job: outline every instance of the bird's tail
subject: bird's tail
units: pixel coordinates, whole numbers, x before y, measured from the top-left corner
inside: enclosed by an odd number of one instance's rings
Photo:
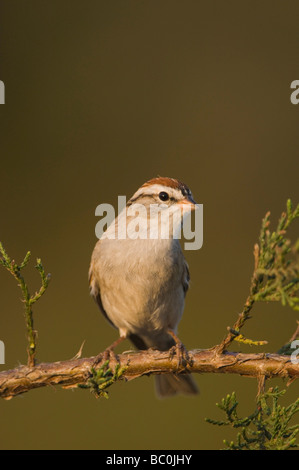
[[[155,377],[156,393],[159,398],[164,398],[176,395],[180,393],[187,395],[194,395],[200,393],[197,385],[191,375],[187,374],[163,374]]]

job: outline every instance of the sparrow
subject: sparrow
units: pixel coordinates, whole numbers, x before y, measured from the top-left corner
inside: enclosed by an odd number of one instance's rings
[[[97,242],[92,253],[89,272],[89,280],[90,292],[109,323],[119,331],[119,338],[106,350],[111,351],[127,337],[138,350],[157,349],[163,351],[171,350],[175,347],[181,348],[182,344],[177,336],[177,329],[183,313],[186,294],[189,288],[190,278],[188,266],[183,254],[177,234],[181,230],[184,214],[189,213],[197,207],[189,188],[177,179],[159,176],[146,182],[135,192],[122,211]],[[197,385],[189,373],[180,374],[170,373],[155,376],[156,392],[159,398],[175,395],[179,393],[191,395],[198,393]],[[152,219],[157,222],[154,231],[151,225]],[[136,220],[136,208],[141,209]],[[138,227],[138,238],[135,234]],[[116,235],[122,233],[121,237]]]

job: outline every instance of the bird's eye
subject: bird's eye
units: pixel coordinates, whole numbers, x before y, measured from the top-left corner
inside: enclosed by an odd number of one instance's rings
[[[167,192],[163,192],[163,191],[159,193],[159,196],[160,200],[164,202],[168,200],[169,198],[169,196]]]

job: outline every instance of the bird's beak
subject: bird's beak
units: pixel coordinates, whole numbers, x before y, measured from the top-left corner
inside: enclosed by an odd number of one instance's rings
[[[194,200],[191,196],[188,196],[179,203],[180,207],[183,209],[192,210],[190,211],[195,210],[196,206],[196,202]]]

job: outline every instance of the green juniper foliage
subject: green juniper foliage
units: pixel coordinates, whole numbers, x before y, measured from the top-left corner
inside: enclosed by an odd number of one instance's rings
[[[290,240],[286,236],[287,230],[292,222],[299,217],[299,203],[294,210],[291,200],[287,200],[287,211],[283,212],[274,231],[270,232],[270,212],[267,213],[263,220],[258,243],[254,249],[255,265],[251,283],[250,292],[243,309],[233,328],[229,328],[229,333],[221,345],[223,351],[233,340],[253,345],[262,345],[267,341],[252,341],[240,334],[240,330],[249,318],[254,303],[258,301],[280,301],[283,306],[289,305],[294,311],[299,311],[299,265],[298,261],[299,245],[299,238],[292,247]],[[217,421],[207,418],[207,422],[220,426],[225,426],[229,425],[236,429],[240,429],[237,435],[236,443],[224,441],[227,449],[236,450],[246,449],[251,450],[259,449],[284,450],[297,447],[296,436],[299,431],[299,424],[289,426],[290,419],[299,411],[299,399],[287,407],[283,407],[277,403],[280,397],[285,394],[286,390],[280,391],[276,386],[275,390],[271,388],[266,393],[259,395],[256,409],[250,416],[243,418],[238,417],[237,408],[238,404],[235,393],[228,395],[217,406],[226,413],[226,421]],[[280,349],[278,353],[287,355],[293,353],[292,342],[299,337],[299,326],[290,341]],[[272,408],[268,405],[272,399]]]
[[[107,360],[99,369],[91,368],[91,375],[87,383],[88,384],[79,384],[78,386],[79,388],[88,389],[97,397],[102,397],[109,398],[108,393],[106,389],[119,379],[120,379],[123,374],[125,370],[125,367],[120,367],[120,363],[116,365],[114,372],[109,367],[109,360]]]
[[[288,199],[287,204],[287,211],[282,213],[275,231],[271,232],[269,229],[270,221],[270,213],[267,213],[262,222],[262,226],[259,241],[259,252],[256,269],[256,276],[258,280],[258,289],[254,296],[254,301],[281,301],[283,306],[288,305],[293,309],[299,311],[299,265],[298,261],[299,243],[299,239],[292,247],[290,240],[286,238],[286,232],[293,220],[299,217],[299,205],[293,210],[292,202]]]
[[[273,389],[271,387],[267,392],[259,396],[256,409],[247,417],[243,418],[239,417],[237,409],[238,403],[235,392],[225,397],[217,405],[226,415],[226,420],[215,420],[206,418],[206,421],[211,424],[221,426],[230,426],[238,431],[236,438],[236,442],[223,440],[227,450],[286,450],[297,447],[296,440],[296,436],[299,431],[299,424],[290,425],[290,421],[299,410],[299,398],[293,403],[286,407],[282,406],[278,403],[279,399],[286,393],[286,390],[279,391],[278,386]]]
[[[259,301],[280,301],[283,306],[289,305],[295,311],[299,311],[299,264],[298,260],[299,246],[299,238],[292,246],[290,241],[286,236],[287,230],[293,221],[299,217],[299,203],[294,210],[290,198],[287,202],[286,212],[282,213],[275,230],[271,232],[269,228],[270,224],[270,212],[268,212],[262,221],[262,225],[259,237],[259,241],[254,248],[254,253],[255,263],[248,297],[241,312],[232,328],[228,328],[229,333],[223,341],[217,348],[217,353],[222,353],[234,341],[255,345],[260,345],[268,343],[265,340],[261,341],[254,341],[247,338],[240,333],[241,328],[245,325],[246,321],[251,317],[251,311],[255,303]]]
[[[36,266],[35,266],[39,273],[41,278],[41,287],[34,295],[30,295],[29,290],[24,278],[21,273],[28,263],[30,259],[31,253],[28,251],[20,265],[18,265],[15,261],[10,259],[1,242],[0,243],[0,264],[6,268],[13,276],[17,281],[20,288],[21,288],[25,310],[25,317],[28,340],[28,365],[33,367],[35,363],[36,347],[36,331],[34,330],[32,305],[39,300],[46,290],[49,284],[50,278],[50,274],[46,275],[45,271],[40,259],[38,257]]]

